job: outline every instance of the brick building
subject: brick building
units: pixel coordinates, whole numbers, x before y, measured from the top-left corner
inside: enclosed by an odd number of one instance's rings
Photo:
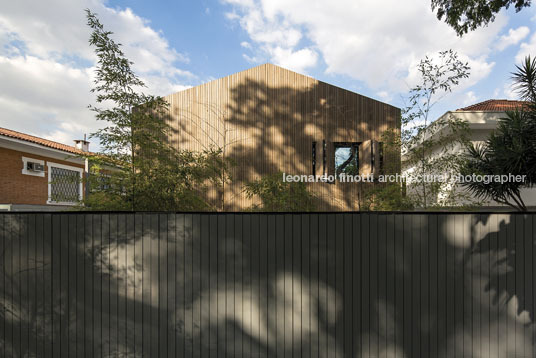
[[[75,204],[85,196],[82,179],[87,171],[87,164],[84,158],[78,156],[88,149],[89,142],[82,140],[75,140],[75,146],[71,146],[3,128],[0,128],[0,210],[25,211],[29,210],[50,211],[64,210]]]

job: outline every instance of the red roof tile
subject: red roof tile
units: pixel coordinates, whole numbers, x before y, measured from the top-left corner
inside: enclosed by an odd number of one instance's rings
[[[515,110],[517,108],[523,107],[527,103],[523,101],[511,100],[499,99],[501,100],[494,99],[489,100],[485,101],[463,108],[457,109],[457,111],[480,111],[499,112]]]
[[[5,136],[29,142],[37,144],[51,148],[75,154],[89,153],[80,150],[75,147],[52,141],[38,137],[26,134],[0,127],[0,136]]]

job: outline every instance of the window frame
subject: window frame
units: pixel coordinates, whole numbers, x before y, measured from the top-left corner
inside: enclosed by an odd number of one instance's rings
[[[34,162],[44,166],[46,161],[22,156],[23,167],[21,172],[24,176],[25,175],[40,177],[45,177],[45,171],[40,172],[36,172],[28,171],[27,166],[28,162]]]
[[[360,146],[362,142],[333,142],[333,171],[335,178],[336,182],[338,174],[337,172],[336,155],[337,149],[342,148],[355,148],[355,156],[354,160],[357,160],[357,169],[358,171],[357,175],[360,175]]]
[[[83,200],[83,181],[82,183],[84,168],[82,168],[61,164],[47,161],[48,175],[48,195],[47,204],[56,205],[71,205],[76,204],[76,201],[70,202],[60,202],[51,200],[52,182],[52,167],[68,170],[75,171],[79,173],[80,180],[79,185],[79,200]]]

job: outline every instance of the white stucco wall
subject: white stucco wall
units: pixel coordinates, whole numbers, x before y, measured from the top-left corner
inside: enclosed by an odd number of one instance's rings
[[[483,144],[486,140],[491,132],[495,129],[500,118],[504,118],[506,116],[505,112],[464,111],[446,112],[441,118],[451,115],[468,122],[471,133],[471,142],[475,144]],[[536,188],[521,188],[521,196],[526,206],[536,207]],[[483,207],[488,207],[509,208],[509,206],[492,201],[482,202]],[[415,170],[415,167],[402,167],[402,175],[407,175]],[[452,149],[460,152],[464,149],[458,146]],[[408,192],[411,192],[411,186],[408,182]],[[457,190],[466,190],[458,186]],[[432,154],[439,154],[439,149]],[[468,201],[459,204],[468,204]]]

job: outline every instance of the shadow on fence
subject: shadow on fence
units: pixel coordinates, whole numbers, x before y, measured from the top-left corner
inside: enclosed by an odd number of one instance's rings
[[[535,296],[533,290],[536,268],[533,264],[534,248],[533,214],[217,214],[4,214],[0,215],[0,357],[203,357],[216,356],[243,357],[259,356],[364,357],[533,357]]]

